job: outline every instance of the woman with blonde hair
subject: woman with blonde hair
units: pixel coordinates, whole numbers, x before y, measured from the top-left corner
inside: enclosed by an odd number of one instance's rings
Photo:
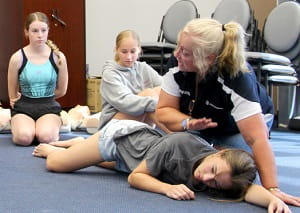
[[[241,25],[235,22],[224,24],[212,19],[194,19],[187,23],[178,36],[177,48],[174,53],[179,65],[170,69],[164,76],[159,100],[156,111],[157,119],[173,132],[188,131],[204,138],[216,148],[232,147],[246,150],[252,153],[258,168],[262,185],[271,192],[287,203],[300,206],[300,198],[286,194],[280,190],[277,178],[275,161],[269,140],[269,133],[273,120],[273,104],[265,89],[256,79],[255,73],[245,59],[245,33]]]

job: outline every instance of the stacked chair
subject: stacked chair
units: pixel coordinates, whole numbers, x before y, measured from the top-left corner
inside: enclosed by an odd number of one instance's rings
[[[248,60],[255,68],[258,74],[258,78],[265,85],[273,99],[274,102],[277,107],[278,125],[281,127],[289,127],[296,128],[294,119],[295,113],[299,113],[300,103],[296,103],[297,98],[300,94],[299,87],[299,81],[297,73],[299,74],[300,48],[300,7],[299,3],[292,1],[287,1],[280,4],[272,10],[265,20],[261,38],[261,48],[259,52],[248,52],[247,54]],[[300,124],[298,128],[300,129]]]
[[[299,3],[291,1],[282,3],[272,10],[265,22],[262,32],[258,29],[254,14],[247,0],[222,0],[218,5],[211,17],[225,24],[231,21],[235,21],[241,24],[241,25],[250,36],[247,41],[247,57],[248,61],[253,67],[256,73],[258,79],[266,88],[276,104],[278,120],[279,125],[287,127],[288,123],[295,123],[292,118],[295,113],[295,107],[300,107],[296,102],[297,90],[296,86],[299,82],[297,75],[297,69],[299,73],[299,57],[300,40],[299,36],[300,28],[300,22]],[[285,86],[280,88],[279,92],[273,94],[276,86]],[[280,100],[284,98],[286,100]]]
[[[179,32],[189,20],[200,17],[196,5],[190,0],[181,0],[176,2],[168,9],[166,13],[163,17],[161,22],[160,29],[157,41],[153,42],[148,42],[142,43],[142,47],[143,53],[140,58],[140,61],[146,61],[150,65],[162,75],[166,72],[166,64],[172,53],[176,47],[177,40],[177,36]]]

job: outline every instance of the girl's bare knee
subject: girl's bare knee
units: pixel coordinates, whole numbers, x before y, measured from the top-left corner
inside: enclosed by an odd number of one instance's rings
[[[34,139],[34,134],[27,133],[23,133],[21,134],[13,135],[13,140],[14,144],[22,146],[27,146],[31,145]]]
[[[37,140],[41,143],[48,143],[56,141],[60,138],[59,137],[57,134],[53,133],[45,132],[41,132],[43,133],[38,133],[36,134]]]

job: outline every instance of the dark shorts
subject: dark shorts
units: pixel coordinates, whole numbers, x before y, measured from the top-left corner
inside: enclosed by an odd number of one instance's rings
[[[25,114],[32,118],[32,119],[36,121],[37,119],[46,114],[55,114],[60,115],[61,110],[61,106],[60,105],[54,98],[55,97],[39,98],[29,98],[24,96],[20,96],[22,97],[15,103],[14,107],[11,111],[11,115],[12,117],[17,114]]]

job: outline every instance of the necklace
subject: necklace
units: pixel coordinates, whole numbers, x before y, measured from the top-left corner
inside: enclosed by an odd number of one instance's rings
[[[195,92],[194,99],[191,99],[189,103],[188,109],[189,111],[189,115],[192,116],[192,112],[194,108],[198,95],[198,81],[199,77],[197,73],[196,72],[195,87]]]

